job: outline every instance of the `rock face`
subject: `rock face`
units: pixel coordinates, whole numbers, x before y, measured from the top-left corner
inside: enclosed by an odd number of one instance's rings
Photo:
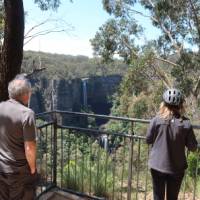
[[[121,81],[122,77],[118,75],[111,75],[113,76],[99,77],[91,77],[86,80],[85,87],[83,83],[85,81],[82,79],[78,79],[68,80],[64,79],[48,80],[44,78],[36,78],[31,80],[34,87],[33,96],[32,94],[30,105],[33,110],[37,113],[53,110],[71,111],[75,111],[90,110],[98,114],[109,114],[112,105],[109,100],[110,96],[114,94],[119,86]],[[86,100],[87,105],[84,106]],[[84,98],[87,98],[85,101]]]

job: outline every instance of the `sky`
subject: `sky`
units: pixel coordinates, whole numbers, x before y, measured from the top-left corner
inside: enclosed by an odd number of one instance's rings
[[[25,28],[25,35],[30,36],[41,31],[50,29],[57,30],[61,30],[65,29],[67,31],[61,32],[53,32],[49,34],[36,37],[30,41],[28,37],[25,40],[24,50],[29,50],[38,51],[61,54],[76,55],[84,55],[89,57],[93,57],[93,52],[89,40],[93,38],[101,25],[105,23],[109,19],[109,15],[103,8],[102,4],[102,0],[75,0],[71,4],[69,0],[61,0],[62,3],[56,12],[52,11],[41,11],[36,4],[33,4],[34,0],[24,0],[24,9],[27,14],[25,18],[26,23]],[[140,20],[142,25],[146,27],[146,32],[149,40],[156,37],[158,32],[150,25],[150,21],[146,18],[138,16],[138,20]],[[47,20],[48,19],[46,23],[42,25],[37,27],[38,24],[42,23]],[[148,34],[148,31],[151,31],[151,34]]]

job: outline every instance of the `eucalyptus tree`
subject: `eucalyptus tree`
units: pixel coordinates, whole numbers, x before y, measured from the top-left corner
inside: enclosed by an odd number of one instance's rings
[[[7,88],[8,82],[14,78],[16,74],[20,72],[21,68],[21,65],[23,57],[24,30],[24,13],[23,0],[0,0],[0,36],[2,40],[0,54],[0,101],[5,100],[8,98]],[[46,10],[51,9],[56,10],[60,4],[60,0],[33,0],[42,10]]]
[[[0,47],[2,47],[3,32],[3,26],[4,22],[3,19],[3,12],[4,14],[3,9],[3,4],[2,0],[0,0]]]
[[[190,101],[190,102],[194,104],[194,114],[198,105],[200,82],[200,0],[102,0],[104,8],[111,16],[113,18],[100,27],[94,38],[91,41],[96,55],[103,57],[103,61],[111,60],[115,54],[125,59],[125,62],[132,66],[129,73],[136,74],[134,75],[127,75],[122,84],[122,92],[124,95],[125,86],[130,87],[132,91],[128,90],[129,96],[133,94],[139,95],[138,91],[143,93],[148,91],[150,88],[157,91],[156,87],[163,85],[166,87],[178,86],[182,89]],[[152,25],[158,29],[159,36],[158,38],[143,45],[139,45],[136,41],[137,38],[143,36],[142,28],[139,24],[139,18],[142,17],[150,19]],[[140,88],[143,84],[144,79],[149,88]],[[133,81],[132,84],[128,84],[128,80]],[[151,34],[151,30],[148,30],[147,34]],[[123,25],[125,21],[126,26]],[[137,88],[134,87],[135,84]]]

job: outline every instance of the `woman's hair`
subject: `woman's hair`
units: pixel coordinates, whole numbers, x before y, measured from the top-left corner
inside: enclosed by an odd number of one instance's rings
[[[171,119],[174,115],[180,115],[181,118],[184,115],[185,111],[185,109],[183,104],[182,102],[179,106],[175,106],[167,104],[164,102],[163,101],[160,105],[160,107],[158,113],[159,117],[160,117],[167,120],[167,119]]]

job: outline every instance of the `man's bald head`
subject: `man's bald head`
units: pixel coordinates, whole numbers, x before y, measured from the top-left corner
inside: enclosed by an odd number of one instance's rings
[[[22,75],[18,75],[10,82],[9,83],[8,88],[9,98],[11,98],[17,100],[21,100],[21,98],[25,95],[29,95],[31,91],[31,85],[29,81]]]

